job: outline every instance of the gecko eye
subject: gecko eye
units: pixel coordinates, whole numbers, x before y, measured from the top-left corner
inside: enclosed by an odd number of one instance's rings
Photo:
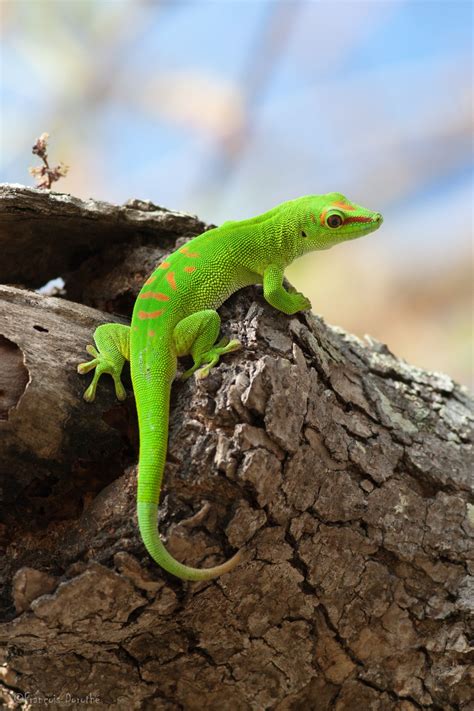
[[[341,226],[343,222],[342,218],[340,215],[336,214],[331,214],[327,219],[327,225],[331,228],[337,228]]]

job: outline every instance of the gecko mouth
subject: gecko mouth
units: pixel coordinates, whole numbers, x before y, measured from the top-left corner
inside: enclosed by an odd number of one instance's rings
[[[346,239],[354,239],[360,236],[376,230],[382,224],[383,220],[382,215],[378,214],[375,218],[360,216],[356,216],[346,217],[343,222],[343,226],[348,225],[354,225],[351,229],[347,231],[347,235]]]
[[[341,224],[346,225],[354,223],[370,223],[374,221],[373,219],[369,217],[357,216],[352,216],[350,217],[346,217],[343,222],[344,223]]]

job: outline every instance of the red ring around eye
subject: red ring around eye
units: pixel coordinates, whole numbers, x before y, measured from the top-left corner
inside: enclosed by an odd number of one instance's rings
[[[340,227],[341,226],[343,221],[340,215],[334,214],[335,215],[330,215],[327,219],[327,223],[329,227],[334,228]]]

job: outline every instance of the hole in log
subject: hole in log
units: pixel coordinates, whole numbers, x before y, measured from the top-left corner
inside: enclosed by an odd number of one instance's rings
[[[34,325],[33,328],[38,331],[41,332],[49,333],[49,330],[46,328],[39,325]]]
[[[9,411],[16,406],[25,390],[29,379],[28,371],[23,360],[23,354],[20,348],[16,344],[0,334],[0,420],[7,420],[9,416]]]

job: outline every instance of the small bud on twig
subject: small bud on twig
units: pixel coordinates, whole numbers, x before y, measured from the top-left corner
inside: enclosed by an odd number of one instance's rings
[[[30,167],[29,170],[30,174],[36,179],[38,188],[50,189],[53,182],[58,181],[61,177],[65,177],[68,173],[69,167],[62,163],[51,169],[48,162],[47,145],[49,133],[43,133],[36,141],[32,149],[33,154],[37,155],[43,162],[44,166]]]

